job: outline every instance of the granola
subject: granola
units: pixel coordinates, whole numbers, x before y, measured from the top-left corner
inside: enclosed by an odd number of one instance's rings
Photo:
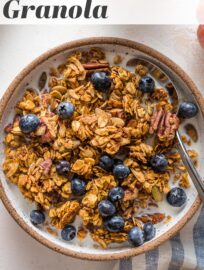
[[[190,184],[187,172],[181,161],[179,154],[174,149],[175,134],[179,126],[179,117],[174,113],[167,89],[154,87],[149,93],[142,92],[140,87],[141,79],[149,74],[148,67],[130,60],[128,66],[135,66],[134,73],[118,65],[124,60],[118,54],[113,61],[115,65],[111,67],[106,58],[104,52],[97,48],[93,48],[85,52],[76,52],[68,57],[66,62],[55,68],[51,67],[49,75],[44,71],[39,78],[38,91],[32,88],[26,89],[24,96],[16,105],[16,115],[13,121],[5,127],[5,158],[3,169],[9,181],[18,186],[24,197],[37,204],[40,209],[49,217],[49,231],[58,230],[66,230],[74,236],[72,223],[79,217],[80,221],[77,236],[80,241],[86,238],[87,232],[103,249],[112,243],[119,243],[127,241],[129,232],[135,227],[142,229],[144,223],[158,224],[169,217],[162,213],[157,213],[155,208],[170,190],[170,182],[171,176],[183,188],[189,188]],[[109,200],[110,189],[119,192],[112,206],[124,223],[119,231],[110,227],[110,221],[106,221],[98,203]],[[38,118],[39,124],[32,132],[26,133],[22,131],[22,118],[28,115]],[[165,155],[167,163],[164,170],[156,170],[150,160],[157,155]],[[93,74],[107,77],[106,85],[111,82],[106,92],[100,90],[101,84],[97,87],[93,78]],[[198,136],[195,129],[188,125],[186,128],[191,138],[196,141]],[[117,166],[125,168],[123,177],[118,176]],[[157,71],[152,73],[159,80],[166,81]],[[195,160],[197,156],[194,151],[189,151],[190,156]],[[153,207],[153,213],[143,212]],[[68,113],[69,117],[64,117],[64,113]],[[104,160],[100,159],[105,155]]]

